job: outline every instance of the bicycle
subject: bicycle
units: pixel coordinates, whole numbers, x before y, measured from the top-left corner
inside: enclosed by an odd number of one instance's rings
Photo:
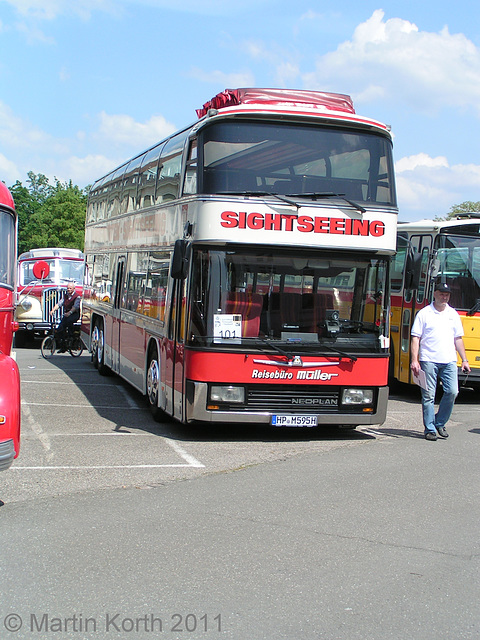
[[[83,353],[84,345],[80,335],[80,331],[77,327],[73,327],[73,335],[68,334],[64,340],[62,346],[65,350],[69,352],[72,357],[78,357]],[[44,358],[47,359],[51,358],[55,353],[58,347],[60,346],[55,337],[55,326],[53,323],[49,332],[42,341],[41,348],[41,353]]]

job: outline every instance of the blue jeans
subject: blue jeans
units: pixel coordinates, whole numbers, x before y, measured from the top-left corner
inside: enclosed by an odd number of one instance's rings
[[[451,415],[456,397],[458,394],[458,383],[457,364],[454,362],[443,364],[422,361],[420,363],[421,369],[425,372],[428,391],[421,388],[422,398],[422,403],[423,421],[425,429],[425,434],[429,432],[436,433],[436,429],[444,427]],[[436,415],[434,405],[435,395],[437,384],[437,379],[441,380],[443,387],[443,393]]]

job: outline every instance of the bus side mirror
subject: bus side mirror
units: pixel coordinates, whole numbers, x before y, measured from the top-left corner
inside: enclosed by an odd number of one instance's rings
[[[173,255],[171,269],[171,277],[174,279],[183,279],[186,275],[188,259],[187,258],[187,244],[184,240],[180,239],[175,242]]]
[[[418,253],[414,253],[410,250],[407,255],[405,270],[405,274],[404,287],[407,290],[414,290],[418,289],[420,279],[422,260],[422,255]]]
[[[440,269],[440,260],[436,257],[432,262],[430,276],[433,281],[436,278],[439,273]]]

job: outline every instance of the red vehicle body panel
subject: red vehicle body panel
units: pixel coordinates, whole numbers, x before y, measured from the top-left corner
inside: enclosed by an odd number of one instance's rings
[[[321,380],[323,385],[334,385],[351,384],[351,374],[354,369],[357,380],[361,380],[363,386],[383,386],[387,384],[388,370],[388,355],[383,359],[375,358],[375,366],[371,366],[371,360],[367,358],[360,358],[354,362],[346,358],[332,357],[302,357],[303,369],[288,365],[285,358],[281,356],[246,355],[241,354],[204,353],[186,349],[185,353],[186,367],[189,379],[198,381],[207,380],[224,384],[229,382],[229,376],[233,374],[235,383],[250,383],[255,380],[267,382],[273,384],[285,385],[294,380],[295,384],[311,384],[313,380]],[[297,379],[297,371],[305,371],[306,367],[307,373],[302,375],[301,379]],[[307,368],[311,362],[311,369]]]
[[[20,448],[20,378],[17,364],[13,358],[0,352],[0,377],[1,381],[0,388],[0,413],[6,417],[6,423],[0,426],[0,441],[13,439],[15,451],[15,457],[18,456]]]
[[[4,259],[8,256],[9,265],[7,270],[11,275],[11,282],[8,275],[2,278],[0,285],[0,470],[7,469],[18,455],[20,448],[20,431],[21,415],[20,392],[20,379],[18,367],[11,354],[13,335],[17,327],[14,317],[14,300],[15,294],[14,279],[16,252],[16,226],[14,204],[12,196],[4,184],[0,181],[0,215],[4,216],[3,221],[8,220],[6,228],[0,239],[0,249],[4,254]]]

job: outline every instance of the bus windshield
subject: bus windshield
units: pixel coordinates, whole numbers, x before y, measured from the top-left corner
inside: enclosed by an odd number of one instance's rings
[[[480,238],[476,235],[441,235],[439,237],[439,245],[437,250],[438,268],[438,280],[448,283],[452,291],[449,304],[459,310],[469,310],[475,305],[480,297]]]
[[[70,281],[81,282],[83,278],[83,260],[52,259],[48,259],[41,258],[49,265],[50,269],[48,277],[43,282],[53,282],[57,284]],[[22,261],[19,275],[20,279],[19,285],[26,285],[36,280],[33,271],[34,264],[37,260]]]
[[[0,285],[14,287],[14,270],[16,257],[15,244],[15,221],[12,215],[6,211],[0,210]]]
[[[383,345],[381,337],[387,335],[386,304],[388,297],[388,259],[361,255],[350,256],[328,253],[268,250],[240,248],[236,251],[216,249],[198,248],[194,250],[190,322],[188,336],[190,344],[213,345],[218,348],[264,341],[291,344],[302,349],[318,350],[320,345],[333,345],[337,348],[361,353],[368,351],[380,352]]]
[[[387,206],[395,206],[396,202],[394,185],[391,144],[388,139],[378,134],[325,127],[283,123],[226,121],[214,123],[199,133],[200,165],[203,169],[199,192],[208,194],[223,193],[247,193],[256,192],[318,197],[343,196],[355,201]]]

